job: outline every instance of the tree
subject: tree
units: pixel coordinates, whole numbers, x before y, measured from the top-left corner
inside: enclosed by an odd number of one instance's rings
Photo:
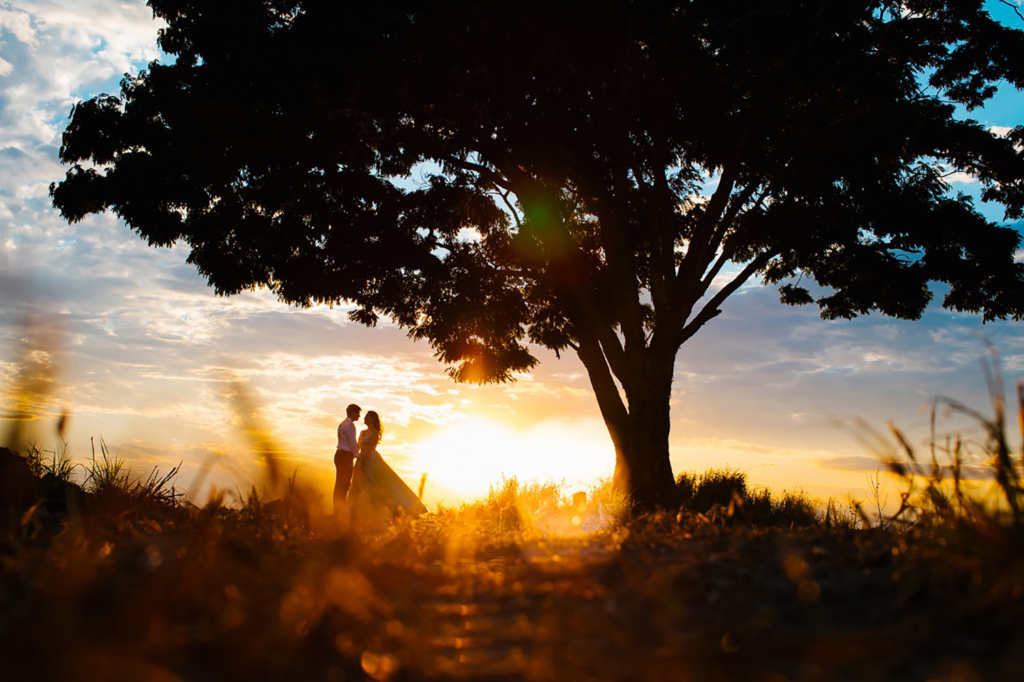
[[[982,217],[969,197],[951,194],[943,175],[965,171],[982,182],[985,199],[1003,204],[1008,220],[1024,214],[1024,126],[1001,136],[954,112],[983,106],[1001,80],[1024,87],[1024,33],[991,20],[980,1],[656,0],[522,1],[510,7],[469,1],[397,0],[371,7],[319,0],[150,0],[155,13],[167,21],[159,45],[176,58],[123,81],[120,96],[101,95],[75,106],[59,153],[71,170],[51,191],[53,203],[70,222],[109,208],[154,246],[186,241],[192,262],[221,295],[264,286],[294,305],[349,301],[353,319],[373,325],[383,314],[429,342],[456,381],[506,381],[537,363],[527,343],[579,354],[616,450],[616,483],[646,507],[674,501],[669,455],[669,399],[676,353],[751,277],[778,286],[783,304],[818,304],[823,318],[849,318],[875,311],[899,318],[919,318],[940,283],[945,308],[980,313],[985,320],[1024,316],[1024,265],[1013,260],[1021,235]],[[407,181],[425,168],[432,170],[420,187]]]

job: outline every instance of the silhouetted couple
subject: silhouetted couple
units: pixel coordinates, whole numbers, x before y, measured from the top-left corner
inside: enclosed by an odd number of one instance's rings
[[[377,412],[369,410],[363,420],[366,427],[356,439],[356,424],[362,411],[360,406],[353,404],[346,408],[346,418],[338,425],[338,444],[334,459],[336,468],[336,482],[334,492],[334,505],[335,515],[339,520],[348,519],[361,525],[382,523],[401,511],[407,514],[419,515],[427,510],[414,492],[391,468],[378,453],[377,447],[383,436],[384,430]]]

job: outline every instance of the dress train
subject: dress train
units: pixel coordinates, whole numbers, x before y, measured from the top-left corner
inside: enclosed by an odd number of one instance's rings
[[[427,512],[426,508],[415,493],[374,449],[361,454],[356,463],[352,486],[349,497],[354,522],[363,524],[375,522],[381,524],[399,513],[415,516]]]

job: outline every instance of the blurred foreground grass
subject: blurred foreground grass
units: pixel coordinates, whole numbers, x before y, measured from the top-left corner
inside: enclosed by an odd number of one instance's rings
[[[816,504],[802,495],[751,488],[740,471],[717,470],[679,475],[677,508],[636,516],[608,484],[582,494],[553,485],[504,480],[477,502],[370,527],[342,528],[320,510],[313,492],[282,476],[278,449],[239,389],[234,397],[241,423],[267,467],[266,493],[253,489],[229,506],[219,493],[196,505],[175,488],[175,470],[135,477],[103,441],[89,462],[73,463],[61,452],[0,450],[0,680],[568,680],[1020,680],[1024,674],[1024,454],[1012,453],[996,361],[989,370],[994,416],[987,417],[949,399],[935,402],[976,420],[981,439],[933,436],[924,456],[893,426],[885,459],[898,478],[899,510],[887,515],[880,501]],[[1019,419],[1024,426],[1024,387],[1018,384]]]
[[[216,495],[201,507],[184,501],[167,475],[133,479],[104,449],[80,488],[67,482],[68,467],[56,453],[4,454],[4,506],[0,556],[0,658],[4,680],[196,680],[653,679],[706,680],[1019,679],[1024,661],[1024,568],[1020,524],[995,512],[940,513],[927,495],[913,500],[913,521],[871,520],[854,508],[818,507],[800,496],[749,490],[743,474],[722,469],[679,476],[680,509],[634,517],[606,485],[574,499],[558,487],[505,480],[480,501],[345,534],[298,494],[267,500],[255,491],[230,508]],[[15,496],[13,456],[25,464]]]

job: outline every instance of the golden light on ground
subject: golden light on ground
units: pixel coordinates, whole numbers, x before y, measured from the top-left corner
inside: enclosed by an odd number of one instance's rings
[[[442,489],[449,490],[460,499],[466,500],[485,495],[491,485],[500,485],[502,480],[514,477],[523,483],[534,481],[545,482],[553,479],[573,488],[583,488],[611,475],[614,464],[614,453],[603,424],[590,421],[547,421],[524,428],[515,428],[487,418],[468,417],[448,426],[414,445],[409,469],[428,473],[429,482]]]

